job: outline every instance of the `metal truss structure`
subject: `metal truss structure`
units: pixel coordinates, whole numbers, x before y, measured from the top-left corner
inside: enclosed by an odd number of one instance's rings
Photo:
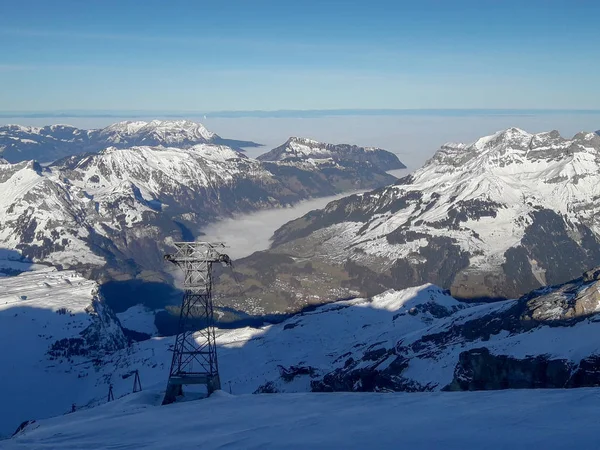
[[[221,243],[195,242],[175,242],[176,252],[165,256],[165,260],[175,264],[184,271],[184,294],[180,313],[177,336],[175,342],[168,383],[163,404],[173,403],[179,395],[183,395],[183,385],[206,385],[209,394],[221,388],[218,369],[212,296],[212,263],[231,265],[231,259],[225,254],[220,252],[225,246]]]

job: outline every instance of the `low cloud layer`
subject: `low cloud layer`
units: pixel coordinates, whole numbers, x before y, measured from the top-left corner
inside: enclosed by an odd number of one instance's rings
[[[242,215],[237,217],[220,221],[210,225],[201,231],[206,235],[199,238],[206,241],[217,242],[224,242],[228,247],[227,252],[233,259],[239,259],[258,251],[268,249],[271,243],[270,239],[275,231],[284,224],[305,214],[312,210],[322,208],[332,201],[351,194],[331,196],[303,201],[292,207],[263,211],[255,213]]]

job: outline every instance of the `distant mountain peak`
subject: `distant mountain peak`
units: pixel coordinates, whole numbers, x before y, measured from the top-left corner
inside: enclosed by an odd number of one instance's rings
[[[313,139],[292,136],[282,145],[258,157],[259,161],[277,161],[281,162],[303,160],[324,160],[331,159],[339,163],[348,164],[373,164],[381,170],[386,171],[396,169],[401,169],[406,167],[397,157],[395,154],[385,150],[373,147],[362,147],[354,145],[344,144],[332,144],[320,142]]]
[[[147,122],[141,121],[122,121],[110,125],[104,128],[103,130],[117,131],[121,131],[129,133],[134,133],[138,131],[142,128],[147,125]]]
[[[532,134],[518,128],[511,128],[480,138],[471,144],[459,143],[445,143],[425,165],[437,166],[443,171],[442,167],[461,167],[469,163],[471,170],[482,170],[486,167],[516,163],[522,165],[527,161],[532,162],[542,160],[561,159],[575,152],[582,152],[589,151],[596,152],[600,151],[600,137],[592,133],[580,132],[570,139],[563,138],[557,130]]]
[[[206,129],[202,124],[185,120],[153,120],[149,122],[141,121],[126,121],[117,123],[100,130],[91,131],[90,134],[95,132],[104,137],[109,142],[117,143],[126,142],[130,145],[146,144],[153,145],[183,145],[187,146],[199,143],[208,143],[212,139],[216,137],[216,134]]]
[[[326,145],[316,140],[308,138],[295,136],[292,136],[285,142],[290,144],[297,143],[311,145]]]

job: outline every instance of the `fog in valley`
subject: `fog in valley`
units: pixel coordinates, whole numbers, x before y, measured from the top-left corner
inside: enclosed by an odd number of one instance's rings
[[[301,216],[312,210],[323,208],[330,202],[351,194],[347,193],[338,195],[324,197],[303,201],[291,207],[262,211],[256,213],[246,214],[216,222],[203,229],[204,236],[199,237],[198,239],[214,242],[223,242],[229,247],[227,251],[228,255],[235,259],[243,258],[257,251],[268,249],[271,243],[270,239],[275,231],[284,224]]]

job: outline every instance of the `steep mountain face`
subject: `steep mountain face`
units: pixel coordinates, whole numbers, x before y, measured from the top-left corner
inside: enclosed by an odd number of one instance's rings
[[[38,418],[61,414],[71,410],[71,404],[84,399],[78,396],[86,391],[86,402],[104,397],[107,391],[102,381],[104,370],[99,364],[102,359],[128,347],[129,343],[115,314],[108,308],[99,294],[97,284],[72,271],[57,271],[53,269],[44,269],[12,277],[0,277],[0,355],[2,359],[2,401],[0,405],[0,435],[11,433],[24,420],[31,418],[34,413]]]
[[[334,194],[347,189],[357,189],[384,185],[396,179],[376,169],[365,171],[341,166],[331,161],[299,161],[295,163],[260,163],[228,147],[202,144],[188,148],[152,147],[143,146],[124,149],[110,147],[97,153],[73,156],[60,160],[45,168],[34,162],[0,165],[0,247],[17,250],[24,256],[35,262],[44,262],[65,268],[75,268],[100,281],[118,277],[133,277],[139,274],[159,273],[161,279],[168,278],[162,256],[174,240],[189,240],[197,236],[200,228],[211,220],[234,214],[288,205],[307,198]]]
[[[287,224],[275,233],[273,248],[266,254],[255,254],[237,267],[240,273],[253,277],[253,268],[276,257],[283,263],[271,268],[270,281],[248,293],[247,310],[263,298],[276,297],[283,293],[294,293],[287,303],[274,306],[274,310],[297,309],[308,302],[314,285],[309,283],[306,290],[300,274],[308,263],[318,269],[319,301],[327,301],[357,292],[372,295],[390,288],[400,288],[432,282],[450,290],[456,297],[499,299],[517,297],[540,286],[565,282],[587,268],[600,264],[599,222],[600,192],[600,137],[593,133],[582,133],[566,140],[556,132],[532,134],[512,128],[481,139],[472,144],[446,144],[420,169],[391,186],[363,194],[343,198]],[[294,285],[290,282],[290,274],[299,282]]]
[[[84,130],[67,125],[54,125],[42,127],[28,127],[16,125],[0,126],[0,156],[12,163],[30,160],[36,160],[43,163],[54,161],[61,158],[86,152],[95,152],[109,147],[126,148],[134,146],[165,146],[186,148],[199,144],[227,145],[237,147],[259,146],[257,143],[224,139],[214,133],[207,130],[202,124],[184,120],[168,121],[154,120],[150,122],[136,121],[128,121],[116,123],[101,129]]]
[[[293,161],[309,159],[331,159],[340,164],[368,164],[376,167],[383,171],[406,168],[394,154],[382,149],[370,147],[359,147],[354,145],[342,144],[329,144],[323,143],[309,139],[296,137],[291,137],[286,143],[257,158],[262,161]]]

